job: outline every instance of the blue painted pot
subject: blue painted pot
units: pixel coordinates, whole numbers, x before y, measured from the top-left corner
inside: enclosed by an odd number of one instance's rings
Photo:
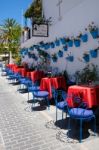
[[[71,62],[75,61],[74,60],[74,57],[73,56],[70,56],[66,57],[67,60]]]
[[[44,45],[45,50],[47,50],[51,47],[50,46],[48,43]]]
[[[98,38],[98,29],[95,30],[90,32],[93,38],[94,39]]]
[[[58,54],[59,57],[63,57],[63,52],[61,51],[59,51]]]
[[[73,46],[73,41],[71,40],[68,41],[68,46],[71,47]]]
[[[60,46],[60,40],[56,40],[55,43],[56,46]]]
[[[74,43],[75,47],[80,47],[80,40],[74,40]]]
[[[92,58],[96,58],[98,54],[98,51],[96,50],[90,50],[90,54]]]
[[[84,57],[83,55],[83,58],[85,62],[89,62],[90,58],[89,59],[89,55],[85,55]]]
[[[64,51],[67,51],[68,49],[67,45],[63,47]]]
[[[89,35],[85,34],[81,36],[81,40],[84,42],[87,42],[88,40],[88,36]]]
[[[50,46],[51,48],[55,48],[55,44],[52,42],[51,41]]]
[[[65,38],[61,38],[60,40],[63,45],[67,43],[66,42]]]
[[[57,62],[57,58],[52,58],[53,63],[54,62]]]

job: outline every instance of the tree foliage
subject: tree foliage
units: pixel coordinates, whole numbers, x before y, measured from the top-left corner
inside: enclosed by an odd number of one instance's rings
[[[16,53],[19,47],[20,43],[21,29],[20,25],[16,22],[17,21],[12,18],[11,19],[9,18],[5,20],[4,21],[2,25],[1,25],[4,30],[3,31],[3,32],[0,37],[0,42],[1,40],[0,45],[0,49],[7,49],[7,51],[11,51],[12,53]]]

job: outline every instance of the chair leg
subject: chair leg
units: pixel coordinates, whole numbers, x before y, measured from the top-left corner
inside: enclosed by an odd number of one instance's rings
[[[68,136],[69,138],[69,134],[70,126],[70,120],[71,118],[69,116],[68,125]]]
[[[47,99],[48,111],[50,108],[49,101],[48,97]]]
[[[29,100],[29,90],[28,92],[28,102]]]
[[[64,111],[62,109],[62,121],[63,119]]]
[[[96,134],[96,118],[94,116],[94,137]]]
[[[80,144],[82,140],[82,119],[80,119],[80,142],[79,140]]]
[[[56,123],[57,121],[57,106],[56,108]]]

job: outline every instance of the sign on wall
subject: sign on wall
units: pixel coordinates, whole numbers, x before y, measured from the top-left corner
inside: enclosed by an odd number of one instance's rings
[[[39,24],[34,24],[33,27],[33,33],[32,31],[33,35],[33,36],[46,37],[48,37],[48,25],[47,24],[43,24],[37,25]]]

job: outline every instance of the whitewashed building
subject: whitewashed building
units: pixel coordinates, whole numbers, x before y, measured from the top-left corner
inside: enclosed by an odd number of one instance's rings
[[[97,57],[92,57],[90,53],[91,49],[92,50],[98,49],[99,45],[99,37],[93,38],[89,30],[89,26],[93,21],[94,23],[94,27],[95,25],[98,30],[98,36],[99,34],[99,0],[42,0],[43,4],[43,12],[44,14],[46,19],[51,17],[51,25],[49,25],[48,33],[48,37],[45,37],[31,36],[31,38],[21,43],[21,48],[28,48],[32,46],[33,45],[37,44],[42,41],[45,43],[54,42],[55,42],[56,39],[60,40],[61,38],[65,38],[69,37],[70,39],[75,38],[81,33],[84,34],[82,35],[87,34],[87,38],[88,38],[84,43],[80,36],[80,46],[75,46],[74,41],[73,42],[73,46],[70,46],[66,43],[65,45],[61,43],[53,48],[49,47],[46,51],[47,52],[51,55],[55,53],[58,57],[57,62],[53,62],[51,58],[50,62],[51,61],[50,65],[53,67],[58,67],[60,71],[67,70],[70,74],[74,74],[75,72],[76,71],[81,69],[84,68],[87,63],[92,63],[99,66],[99,50],[97,50],[98,54],[97,53]],[[83,57],[86,52],[89,56],[89,59],[86,63]],[[31,63],[32,59],[29,59],[27,55],[22,59]],[[62,49],[63,54],[62,55],[64,56],[60,57],[58,55],[58,51]],[[70,61],[67,57],[69,56],[73,56],[73,60]],[[64,51],[64,48],[67,44],[67,50],[65,49]],[[84,29],[88,28],[87,29],[87,30]]]

